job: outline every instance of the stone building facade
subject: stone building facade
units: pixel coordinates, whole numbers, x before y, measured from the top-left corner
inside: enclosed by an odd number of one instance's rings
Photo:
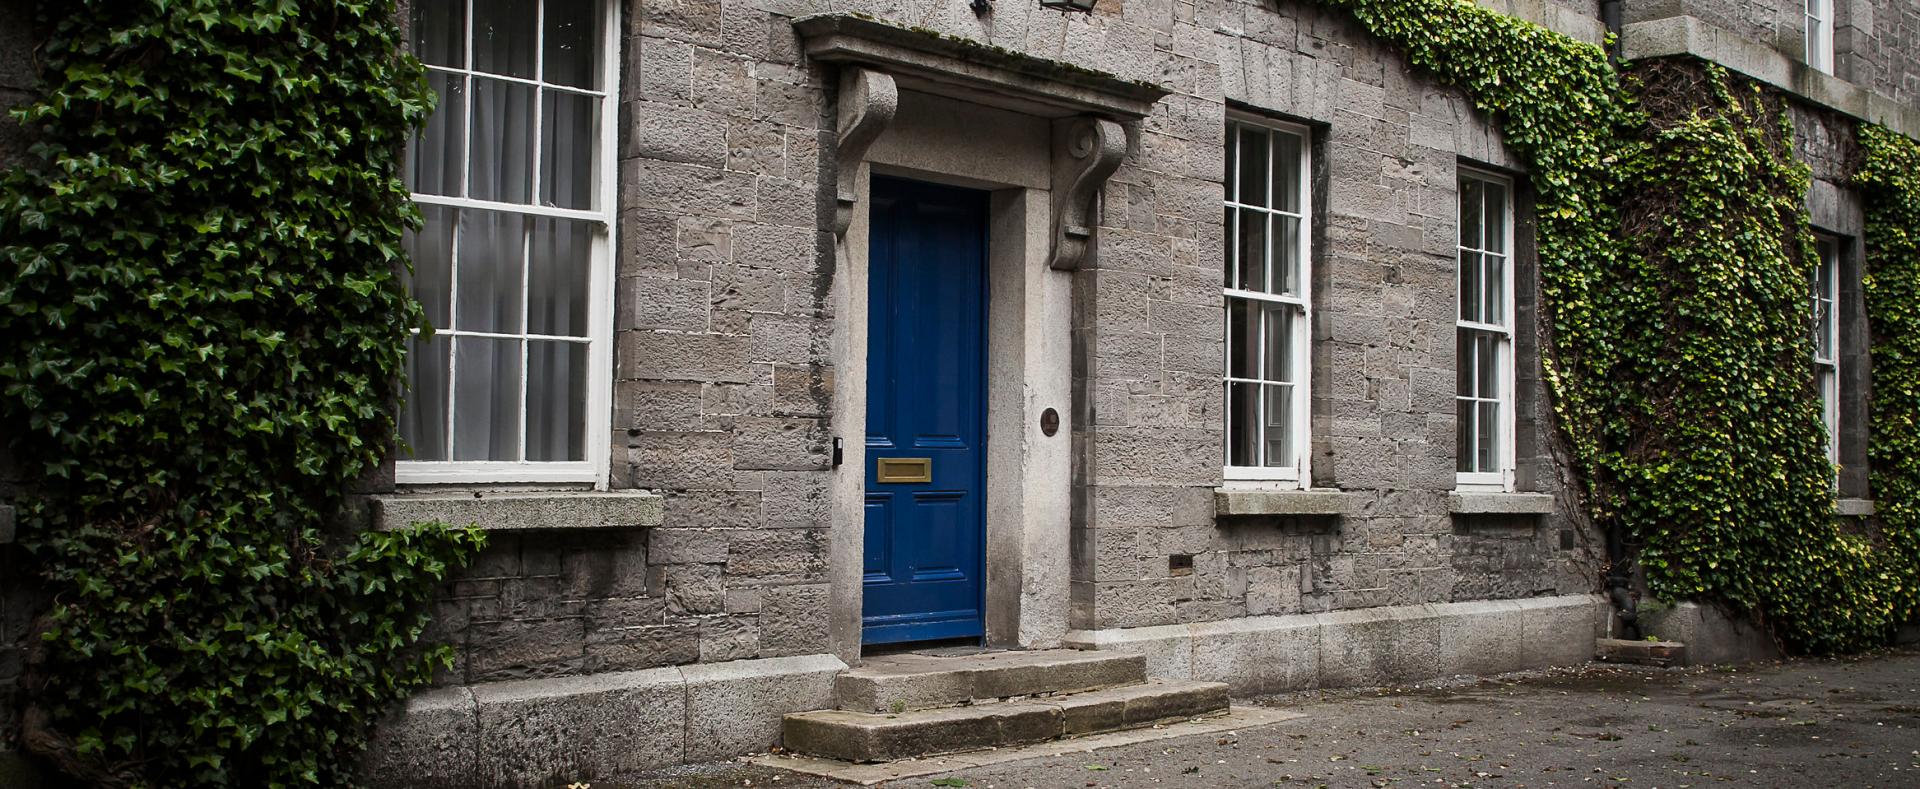
[[[488,527],[493,544],[435,603],[435,638],[457,645],[457,666],[386,727],[368,774],[450,784],[525,783],[730,756],[775,744],[781,713],[830,706],[831,680],[875,641],[950,630],[910,610],[897,632],[865,615],[894,554],[926,547],[873,540],[877,463],[898,458],[873,437],[893,381],[944,370],[922,400],[977,385],[960,434],[977,472],[944,528],[974,564],[950,568],[977,591],[966,638],[994,647],[1112,649],[1145,653],[1154,675],[1226,681],[1241,693],[1386,682],[1583,661],[1610,618],[1599,588],[1606,543],[1583,518],[1541,375],[1527,169],[1461,93],[1417,72],[1343,13],[1306,0],[1101,0],[1091,14],[1062,14],[1033,2],[750,0],[407,0],[400,9],[448,107],[474,108],[464,131],[428,130],[406,166],[431,223],[414,247],[419,292],[451,325],[456,351],[419,349],[415,391],[437,391],[403,418],[414,455],[399,458],[366,490],[369,529],[439,518]],[[1867,118],[1920,136],[1920,7],[1907,0],[1826,0],[1831,73],[1807,67],[1811,7],[1796,1],[1625,0],[1621,41],[1626,57],[1703,56],[1794,93],[1803,154],[1818,178],[1808,205],[1839,251],[1841,457],[1864,458],[1865,332],[1857,301],[1861,207],[1845,185],[1847,118]],[[905,226],[889,216],[918,183],[979,206],[973,313],[919,317],[877,279]],[[528,230],[522,278],[468,283],[519,304],[517,317],[460,302],[461,270],[491,232],[438,210],[578,231]],[[1595,44],[1607,34],[1603,2],[1488,0],[1493,8]],[[31,80],[25,0],[1,1],[0,101],[23,101]],[[0,693],[18,675],[24,589],[0,587]],[[585,58],[577,74],[543,56],[521,74],[512,39],[538,30]],[[968,355],[876,360],[905,340],[958,345],[933,324],[974,332]],[[524,295],[553,261],[578,260],[573,295]],[[516,145],[533,152],[534,186],[493,179]],[[1462,310],[1462,260],[1493,285]],[[1866,500],[1864,463],[1845,463],[1844,496]],[[0,544],[0,584],[19,584],[12,549]],[[469,358],[496,374],[468,386],[458,369]],[[10,747],[12,706],[0,702],[0,751]],[[580,745],[561,755],[528,744],[560,737]],[[547,121],[512,132],[516,106]],[[0,155],[19,151],[16,135],[0,126]],[[959,298],[942,290],[915,310]]]

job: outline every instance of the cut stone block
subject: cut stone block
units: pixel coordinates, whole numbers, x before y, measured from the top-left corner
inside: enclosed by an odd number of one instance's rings
[[[970,657],[939,657],[916,654],[887,655],[869,658],[864,665],[839,676],[836,681],[838,705],[843,710],[882,713],[938,708],[1011,697],[1073,692],[1140,683],[1146,679],[1145,659],[1139,655],[1063,650],[1038,650],[989,653]]]
[[[1596,640],[1596,653],[1599,660],[1615,663],[1623,663],[1661,667],[1676,665],[1686,665],[1686,647],[1683,643],[1668,641],[1639,641],[1605,638]]]
[[[988,703],[965,707],[918,710],[891,714],[827,710],[786,715],[784,723],[784,747],[790,751],[853,762],[877,762],[1045,741],[1070,736],[1148,726],[1161,721],[1198,717],[1228,710],[1229,701],[1226,684],[1188,681],[1158,681],[1042,699]]]
[[[481,494],[416,494],[375,496],[371,502],[373,523],[378,530],[398,530],[417,522],[441,521],[457,526],[475,524],[487,531],[504,531],[635,528],[657,526],[663,522],[663,497],[646,491],[569,491],[540,493],[505,492]]]
[[[1216,513],[1221,516],[1267,515],[1286,516],[1328,516],[1345,514],[1352,509],[1352,495],[1341,491],[1321,490],[1299,490],[1285,491],[1234,489],[1217,489],[1214,494]]]

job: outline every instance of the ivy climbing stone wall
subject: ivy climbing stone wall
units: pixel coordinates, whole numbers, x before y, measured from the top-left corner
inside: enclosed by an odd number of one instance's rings
[[[12,524],[0,522],[0,784],[7,782],[9,751],[18,750],[18,693],[25,656],[22,639],[41,600],[20,547],[3,541]],[[0,0],[0,171],[24,159],[29,141],[20,127],[5,112],[30,100],[35,77],[33,55],[37,42],[28,21],[32,16],[32,0]],[[18,491],[19,473],[10,454],[0,447],[0,507],[6,507]],[[1,522],[11,517],[5,512],[0,512]]]

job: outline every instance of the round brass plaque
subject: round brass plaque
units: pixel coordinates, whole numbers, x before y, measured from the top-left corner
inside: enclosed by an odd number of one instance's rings
[[[1048,408],[1043,411],[1040,420],[1041,429],[1044,435],[1050,437],[1056,434],[1059,428],[1059,416],[1057,411],[1053,408]]]

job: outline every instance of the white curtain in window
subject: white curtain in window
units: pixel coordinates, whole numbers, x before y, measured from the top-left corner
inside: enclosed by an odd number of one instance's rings
[[[599,96],[548,87],[596,88],[599,5],[591,0],[525,0],[472,0],[470,22],[464,3],[418,3],[412,20],[415,53],[430,66],[430,83],[441,99],[432,119],[409,149],[406,171],[413,192],[504,204],[499,208],[422,206],[428,226],[408,239],[416,270],[410,284],[440,336],[413,344],[408,365],[411,392],[400,432],[413,451],[411,461],[584,461],[589,273],[599,223],[530,215],[511,209],[517,204],[593,211]]]

